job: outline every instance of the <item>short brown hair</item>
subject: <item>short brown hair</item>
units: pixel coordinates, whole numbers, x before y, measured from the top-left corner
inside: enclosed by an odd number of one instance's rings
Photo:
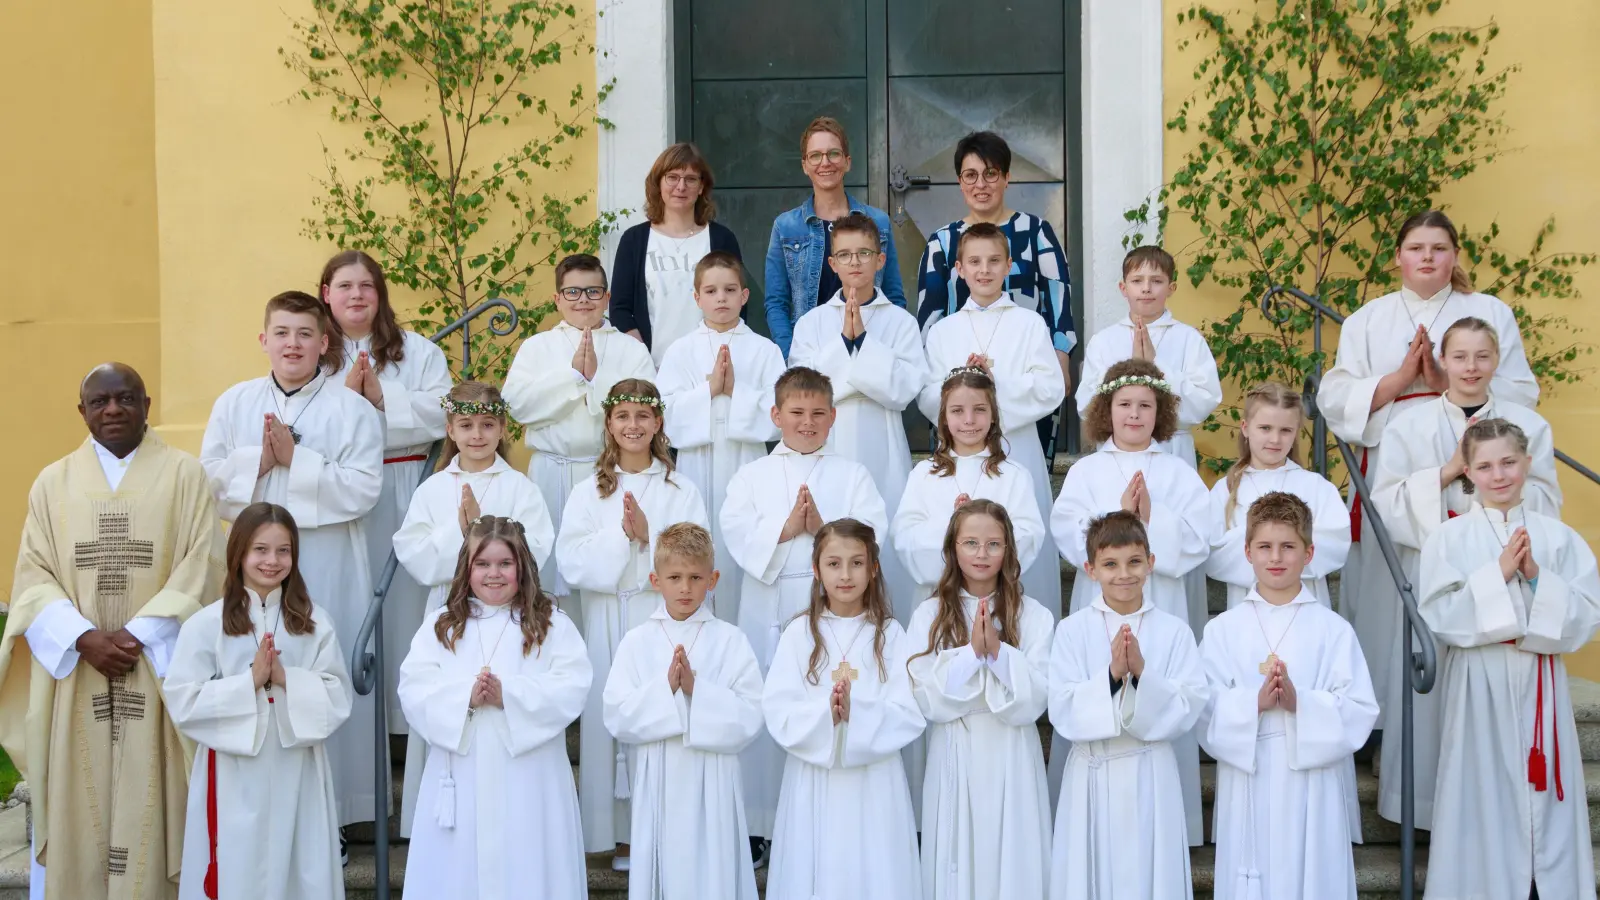
[[[849,141],[843,125],[837,119],[827,116],[819,116],[811,121],[802,133],[800,141],[801,157],[805,156],[811,137],[818,133],[828,133],[834,135],[840,143],[842,151],[846,157],[850,157]]]
[[[567,255],[557,263],[554,274],[556,287],[559,291],[563,286],[566,276],[573,272],[581,271],[598,273],[601,277],[603,285],[608,286],[607,274],[603,264],[596,256],[585,253]]]
[[[1006,253],[1008,259],[1010,255],[1010,242],[1003,230],[997,225],[987,222],[979,222],[971,225],[964,229],[958,239],[956,247],[956,256],[959,261],[962,252],[967,243],[974,240],[989,240],[998,242]]]
[[[1111,407],[1115,392],[1101,393],[1097,391],[1085,410],[1083,416],[1083,433],[1086,440],[1096,446],[1112,438]],[[1156,419],[1152,432],[1153,441],[1160,442],[1170,440],[1177,430],[1177,397],[1168,391],[1152,389],[1156,397]],[[1160,368],[1151,362],[1137,359],[1126,359],[1111,366],[1104,374],[1102,384],[1127,376],[1140,376],[1164,380],[1165,376]]]
[[[795,394],[809,393],[818,394],[826,397],[831,408],[834,396],[831,379],[817,370],[802,366],[795,366],[784,371],[775,384],[774,402],[777,407],[781,407],[789,397]]]
[[[1312,547],[1313,515],[1308,505],[1299,497],[1294,494],[1282,491],[1273,491],[1262,495],[1251,504],[1246,517],[1246,542],[1251,541],[1258,527],[1265,524],[1282,524],[1290,526],[1307,547]]]
[[[1149,555],[1150,545],[1147,530],[1137,514],[1122,509],[1093,519],[1088,526],[1085,539],[1087,562],[1093,564],[1099,551],[1120,547],[1139,546]]]
[[[697,291],[705,274],[712,269],[727,269],[736,273],[740,287],[748,288],[744,275],[742,261],[731,252],[719,250],[713,250],[700,259],[694,270],[694,286]]]
[[[714,566],[715,556],[715,546],[711,534],[702,526],[689,522],[681,522],[669,526],[658,535],[652,563],[658,570],[666,561],[676,558],[708,566]]]
[[[265,330],[273,314],[279,312],[309,315],[316,319],[318,328],[321,334],[329,337],[327,350],[321,356],[319,362],[323,371],[330,375],[342,369],[344,360],[344,345],[341,335],[328,307],[316,297],[302,291],[292,290],[282,292],[270,298],[265,307],[263,326]]]
[[[714,183],[714,178],[708,162],[694,143],[681,142],[670,146],[659,155],[648,173],[645,184],[646,203],[645,208],[646,218],[653,223],[660,223],[664,217],[664,202],[659,183],[668,173],[681,168],[693,168],[701,179],[701,189],[694,208],[695,224],[704,225],[716,217],[716,209],[711,194]]]
[[[1141,267],[1153,268],[1162,273],[1170,280],[1176,280],[1176,263],[1174,257],[1162,248],[1155,246],[1148,245],[1138,247],[1126,254],[1122,268],[1122,275],[1124,279]]]
[[[864,234],[869,236],[875,249],[882,250],[882,238],[875,222],[867,214],[860,212],[853,212],[834,221],[833,232],[835,245],[839,236],[848,233]]]

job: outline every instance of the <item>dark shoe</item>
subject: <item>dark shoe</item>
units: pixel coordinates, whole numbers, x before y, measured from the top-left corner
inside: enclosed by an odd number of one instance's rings
[[[769,864],[771,852],[771,841],[758,837],[750,837],[751,852],[754,869],[761,869]]]
[[[341,862],[342,866],[347,867],[350,861],[348,841],[346,837],[346,833],[344,828],[340,828],[339,835],[339,846]]]

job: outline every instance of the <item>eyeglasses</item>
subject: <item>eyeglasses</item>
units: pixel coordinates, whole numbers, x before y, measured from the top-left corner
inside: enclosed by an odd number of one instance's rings
[[[994,183],[1001,179],[1003,173],[995,167],[988,167],[981,171],[981,178],[984,183]],[[962,184],[973,185],[977,183],[980,177],[980,172],[975,169],[967,169],[960,172],[959,177]]]
[[[680,185],[692,189],[697,189],[702,185],[702,180],[699,176],[693,175],[682,175],[670,173],[663,176],[663,180],[669,188],[674,188]]]
[[[1004,544],[999,541],[991,541],[983,544],[973,538],[958,542],[957,546],[964,553],[970,556],[978,556],[981,550],[986,551],[986,555],[997,556],[1004,552]]]
[[[604,287],[591,286],[589,287],[566,287],[559,290],[560,296],[569,301],[576,301],[583,298],[596,301],[603,299],[607,291]]]
[[[834,164],[839,164],[845,157],[845,153],[840,149],[835,148],[825,151],[815,151],[805,154],[803,160],[812,167],[819,167],[824,161]]]
[[[867,249],[863,249],[855,251],[845,250],[837,251],[832,254],[832,259],[843,266],[856,263],[869,263],[879,254],[879,250]]]

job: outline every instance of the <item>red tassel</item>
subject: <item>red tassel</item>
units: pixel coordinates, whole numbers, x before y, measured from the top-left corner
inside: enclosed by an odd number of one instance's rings
[[[217,848],[218,824],[217,801],[217,767],[215,749],[208,751],[207,798],[207,822],[210,858],[203,885],[205,896],[213,900],[219,898]]]
[[[1528,782],[1533,785],[1536,792],[1543,792],[1547,790],[1548,783],[1545,756],[1542,750],[1535,748],[1530,750],[1528,762]]]

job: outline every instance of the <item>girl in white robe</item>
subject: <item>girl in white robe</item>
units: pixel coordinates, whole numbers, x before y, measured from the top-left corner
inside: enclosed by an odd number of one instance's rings
[[[1350,515],[1337,488],[1327,478],[1299,466],[1296,444],[1305,421],[1303,394],[1279,383],[1269,381],[1249,390],[1243,401],[1243,420],[1239,428],[1238,461],[1210,490],[1212,546],[1205,574],[1227,586],[1229,608],[1240,603],[1255,583],[1255,574],[1245,554],[1245,514],[1252,502],[1267,492],[1280,491],[1300,497],[1313,512],[1316,554],[1305,570],[1307,586],[1323,604],[1332,607],[1326,576],[1344,566],[1350,547]]]
[[[1338,614],[1319,603],[1303,582],[1304,565],[1315,556],[1310,508],[1295,495],[1274,491],[1255,501],[1247,515],[1247,544],[1258,582],[1245,601],[1210,621],[1200,645],[1211,697],[1200,724],[1202,746],[1218,761],[1214,823],[1216,851],[1214,895],[1221,900],[1264,900],[1283,897],[1357,898],[1346,780],[1354,752],[1365,744],[1377,715],[1377,704],[1354,631]]]
[[[770,666],[784,626],[808,608],[813,575],[814,526],[849,516],[870,525],[876,533],[887,534],[889,521],[883,502],[866,467],[826,449],[832,420],[831,384],[827,376],[805,367],[791,367],[778,379],[773,415],[783,438],[772,453],[742,467],[733,477],[719,519],[731,552],[743,572],[739,622],[765,672]],[[753,836],[771,838],[786,756],[768,734],[762,733],[741,756],[749,828]],[[789,526],[803,495],[812,521],[790,533]]]
[[[629,630],[645,622],[661,601],[649,580],[656,540],[665,528],[683,521],[709,527],[704,501],[692,482],[675,474],[661,416],[665,407],[654,384],[640,379],[624,379],[613,386],[605,401],[607,411],[605,445],[591,475],[574,488],[564,510],[555,553],[569,584],[580,592],[584,639],[597,683],[585,704],[580,722],[580,789],[586,852],[596,853],[617,848],[617,865],[625,866],[630,829],[629,812],[630,783],[626,749],[607,732],[603,716],[603,687],[619,643]]]
[[[721,574],[713,600],[713,612],[726,622],[737,623],[742,576],[720,525],[720,515],[733,475],[741,466],[767,455],[766,443],[778,439],[778,430],[770,418],[775,384],[785,367],[782,353],[775,343],[751,330],[739,317],[749,291],[743,288],[741,269],[717,264],[697,276],[696,300],[704,317],[700,325],[666,349],[657,381],[666,404],[665,429],[676,452],[679,471],[695,485],[706,500],[717,549],[717,569]],[[742,294],[727,299],[731,285],[738,285]]]
[[[925,722],[912,693],[906,665],[912,644],[891,612],[878,560],[879,551],[872,528],[852,519],[838,519],[820,528],[812,553],[816,580],[809,610],[786,626],[765,684],[763,711],[769,733],[787,753],[767,887],[768,900],[871,897],[875,900],[923,900],[914,814],[900,750],[923,732]]]
[[[940,379],[954,370],[982,360],[994,382],[1006,456],[1028,473],[1040,522],[1050,511],[1052,483],[1036,423],[1057,413],[1066,397],[1066,388],[1047,324],[1040,317],[1018,307],[1007,294],[984,306],[970,297],[959,313],[938,320],[927,334],[928,366],[933,375],[919,397],[919,407],[930,422],[939,422],[944,395]],[[1024,582],[1028,593],[1058,619],[1062,613],[1059,564],[1043,553],[1029,565],[1025,563]],[[1008,505],[1015,521],[1022,523],[1022,513]]]
[[[1389,423],[1403,410],[1438,397],[1448,386],[1434,350],[1445,330],[1458,320],[1470,316],[1489,322],[1497,333],[1500,355],[1490,390],[1502,402],[1534,408],[1540,391],[1527,361],[1513,310],[1497,298],[1474,292],[1469,277],[1458,267],[1459,241],[1455,227],[1442,212],[1430,211],[1411,216],[1401,227],[1396,244],[1396,261],[1401,274],[1402,290],[1369,301],[1349,316],[1341,329],[1334,367],[1322,378],[1317,403],[1332,432],[1349,443],[1362,455],[1358,464],[1370,483],[1388,447],[1380,442]],[[1399,596],[1382,553],[1375,542],[1362,543],[1360,500],[1351,496],[1353,546],[1341,578],[1340,613],[1354,625],[1380,699],[1389,697],[1392,666],[1388,659]]]
[[[947,567],[932,597],[918,606],[905,639],[911,651],[908,666],[914,697],[928,723],[928,766],[921,788],[922,884],[926,900],[978,900],[991,897],[1044,898],[1047,884],[1051,817],[1038,721],[1047,704],[1052,619],[1048,611],[1022,591],[1016,536],[1006,508],[990,500],[975,499],[960,507],[950,519],[942,549]]]
[[[1473,509],[1473,498],[1463,474],[1462,435],[1471,422],[1500,417],[1517,425],[1528,438],[1532,459],[1524,495],[1528,509],[1553,517],[1559,517],[1561,498],[1555,466],[1551,428],[1538,413],[1516,404],[1500,402],[1490,389],[1499,356],[1496,333],[1487,322],[1470,317],[1457,320],[1441,337],[1442,368],[1449,384],[1444,396],[1416,404],[1393,417],[1385,431],[1385,451],[1371,483],[1373,499],[1399,551],[1399,559],[1409,582],[1419,585],[1420,552],[1432,534],[1446,521]],[[1440,691],[1413,696],[1413,748],[1416,822],[1420,828],[1432,827],[1436,768],[1440,752]],[[1396,593],[1381,663],[1387,668],[1385,708],[1396,709],[1411,685],[1405,674],[1410,654],[1402,654],[1402,609]],[[1379,813],[1388,820],[1401,820],[1401,747],[1397,729],[1383,744],[1379,770]]]
[[[558,267],[557,290],[553,298],[561,320],[552,328],[526,338],[519,347],[501,388],[513,418],[524,426],[524,442],[532,450],[527,476],[540,490],[559,534],[565,505],[575,486],[589,474],[603,445],[605,429],[604,399],[615,383],[630,378],[649,380],[656,376],[650,351],[642,342],[618,331],[604,319],[609,298],[603,266],[592,256],[581,254],[564,259]],[[577,591],[570,590],[558,557],[543,571],[543,583],[569,615],[578,616]],[[591,299],[585,291],[598,291],[600,296]]]
[[[788,360],[791,367],[802,366],[817,370],[832,380],[836,418],[828,444],[830,450],[867,468],[891,521],[896,513],[912,465],[903,420],[904,409],[914,403],[929,377],[920,331],[914,316],[890,302],[881,290],[869,286],[858,296],[873,292],[868,303],[846,302],[844,289],[827,302],[819,304],[796,321]],[[917,597],[912,580],[893,553],[884,559],[885,577],[897,617],[908,614]],[[847,315],[858,315],[863,329],[856,349],[847,348],[843,335]],[[845,514],[859,517],[865,513],[846,509]],[[887,544],[888,532],[879,531]]]
[[[371,576],[375,586],[391,553],[391,540],[409,509],[414,492],[428,475],[424,470],[431,444],[445,436],[445,417],[438,404],[452,385],[449,364],[443,350],[418,333],[401,329],[389,299],[386,281],[378,262],[360,250],[346,250],[326,262],[319,279],[320,296],[337,327],[337,339],[342,343],[341,366],[334,377],[368,401],[382,418],[385,431],[382,489],[377,504],[363,518]],[[391,735],[406,733],[396,694],[399,665],[423,614],[427,590],[401,568],[395,572],[384,602],[383,638],[385,651],[387,723]]]
[[[485,515],[473,525],[446,603],[426,617],[401,668],[400,695],[410,727],[430,745],[406,867],[406,892],[420,897],[469,897],[498,900],[527,896],[565,900],[587,898],[588,876],[582,844],[578,805],[564,735],[588,698],[593,673],[579,631],[539,587],[537,571],[518,522]]]
[[[216,400],[203,437],[200,458],[209,476],[221,518],[230,522],[250,503],[263,501],[285,506],[299,527],[299,566],[312,600],[327,610],[329,623],[344,646],[353,644],[374,595],[362,517],[373,508],[381,493],[384,428],[372,404],[326,375],[320,367],[331,329],[325,306],[315,297],[291,290],[268,301],[267,329],[261,340],[271,362],[271,375],[234,385]],[[373,733],[376,719],[374,698],[357,696],[348,723],[329,738],[326,747],[332,769],[341,825],[372,820],[376,808]]]
[[[1579,651],[1600,627],[1600,582],[1594,555],[1581,535],[1554,517],[1531,508],[1524,493],[1530,464],[1528,435],[1503,418],[1474,423],[1463,437],[1463,455],[1480,504],[1439,526],[1427,540],[1421,562],[1420,614],[1446,646],[1437,686],[1447,740],[1440,758],[1430,856],[1452,862],[1428,868],[1427,900],[1479,897],[1528,897],[1535,886],[1540,900],[1588,900],[1596,891],[1582,758],[1562,655]]]
[[[757,899],[738,755],[762,729],[760,670],[749,643],[737,626],[714,617],[705,596],[721,582],[712,535],[699,526],[681,522],[661,533],[651,580],[663,601],[647,622],[629,631],[620,644],[603,693],[605,725],[618,740],[630,745],[633,800],[629,900],[674,900],[678,898]]]
[[[1192,896],[1187,827],[1179,762],[1171,742],[1190,733],[1209,697],[1204,671],[1188,623],[1151,605],[1145,595],[1151,555],[1146,532],[1134,513],[1120,511],[1095,520],[1086,539],[1092,558],[1087,573],[1102,589],[1092,604],[1063,620],[1055,630],[1050,657],[1050,718],[1057,731],[1072,741],[1058,807],[1050,871],[1050,895],[1053,900],[1178,900]]]
[[[446,599],[470,522],[484,514],[510,518],[521,524],[536,565],[543,567],[554,545],[554,530],[539,489],[506,462],[506,407],[497,388],[477,382],[464,382],[452,388],[441,404],[447,415],[447,436],[439,470],[416,490],[401,529],[393,535],[394,553],[416,582],[428,588],[427,610],[440,608]],[[408,739],[400,824],[400,836],[408,838],[427,750],[427,743],[414,735]],[[396,665],[403,660],[409,641],[394,653]],[[390,608],[385,605],[386,630]]]
[[[163,687],[169,715],[182,734],[199,745],[190,779],[179,900],[296,900],[307,897],[344,898],[344,885],[331,769],[323,742],[348,718],[353,697],[341,647],[325,610],[311,602],[298,568],[298,533],[291,515],[280,506],[257,502],[236,518],[226,549],[227,573],[222,600],[201,609],[183,624]]]
[[[995,382],[980,369],[961,367],[947,375],[938,393],[937,442],[932,458],[919,462],[910,474],[891,528],[894,547],[916,586],[916,598],[930,597],[945,572],[944,543],[951,515],[966,501],[980,499],[994,500],[1005,508],[1013,523],[1025,594],[1032,598],[1036,589],[1053,587],[1059,611],[1060,569],[1056,553],[1041,553],[1048,537],[1030,473],[1007,455]]]

